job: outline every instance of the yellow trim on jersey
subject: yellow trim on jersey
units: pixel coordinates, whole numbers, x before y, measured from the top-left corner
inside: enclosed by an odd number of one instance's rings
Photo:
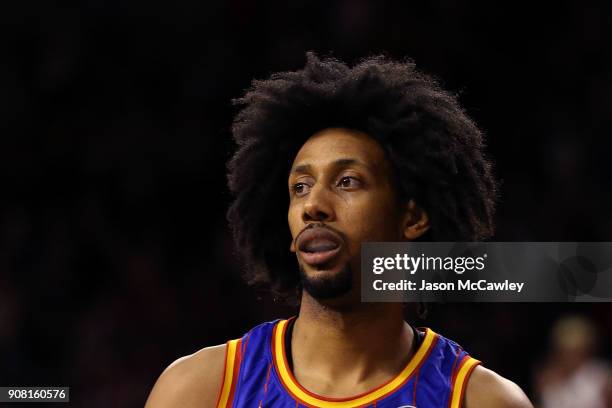
[[[452,392],[451,399],[450,408],[460,408],[462,405],[465,388],[470,375],[474,367],[480,363],[480,361],[468,356],[467,356],[465,360],[460,367],[458,372],[452,385]]]
[[[342,408],[357,407],[369,404],[394,391],[406,381],[420,365],[429,353],[436,338],[436,334],[431,329],[427,329],[425,337],[422,343],[415,354],[411,359],[406,367],[394,378],[382,386],[370,392],[352,399],[323,399],[305,391],[297,382],[289,370],[286,363],[283,346],[284,342],[283,335],[287,320],[279,321],[275,333],[274,346],[275,344],[274,357],[281,381],[288,390],[295,398],[308,405],[325,408]]]
[[[237,346],[239,340],[231,340],[227,342],[227,347],[225,363],[225,368],[223,382],[217,406],[217,408],[226,408],[230,394],[232,384]]]

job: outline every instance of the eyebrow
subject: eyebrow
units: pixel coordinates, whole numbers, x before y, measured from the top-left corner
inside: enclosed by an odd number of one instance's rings
[[[344,167],[352,165],[359,165],[367,168],[371,168],[367,164],[362,161],[356,159],[350,158],[344,158],[336,160],[331,164],[335,167]],[[291,169],[290,174],[299,174],[308,173],[311,169],[311,165],[307,163],[296,166]]]

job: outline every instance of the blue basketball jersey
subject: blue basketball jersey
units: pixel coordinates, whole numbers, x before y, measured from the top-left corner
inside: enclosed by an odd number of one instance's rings
[[[435,333],[430,329],[424,329],[423,341],[409,362],[397,376],[386,383],[368,392],[348,398],[330,398],[317,395],[303,388],[294,377],[287,363],[284,341],[288,320],[279,320],[258,325],[238,340],[230,340],[227,344],[224,377],[217,404],[217,408],[304,407],[347,408],[351,407],[406,408],[461,408],[466,384],[471,372],[480,362],[472,358],[456,343]]]

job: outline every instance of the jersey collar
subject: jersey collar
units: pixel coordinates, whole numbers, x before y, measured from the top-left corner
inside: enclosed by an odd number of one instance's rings
[[[282,384],[290,395],[304,405],[327,408],[342,408],[357,407],[370,404],[391,394],[405,384],[427,358],[437,340],[437,334],[427,327],[424,340],[408,363],[397,376],[373,390],[348,398],[330,398],[317,395],[303,388],[296,380],[288,366],[284,344],[285,332],[288,320],[281,320],[275,325],[272,335],[272,354],[275,368]]]

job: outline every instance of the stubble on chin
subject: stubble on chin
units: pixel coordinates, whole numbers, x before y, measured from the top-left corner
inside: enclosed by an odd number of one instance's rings
[[[301,264],[299,265],[300,275],[300,279],[302,287],[312,297],[319,300],[331,299],[339,297],[346,294],[351,291],[353,283],[352,268],[348,262],[338,272],[331,274],[322,274],[318,276],[312,276],[307,273]]]

